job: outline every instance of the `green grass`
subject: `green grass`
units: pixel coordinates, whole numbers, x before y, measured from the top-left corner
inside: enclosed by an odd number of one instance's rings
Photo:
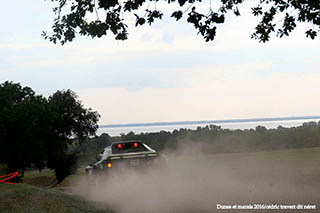
[[[24,173],[25,178],[32,178],[42,176],[54,176],[55,174],[53,170],[49,169],[43,169],[40,174],[39,170],[35,170],[25,171],[25,175]]]
[[[41,173],[40,174],[39,170],[35,169],[36,170],[31,170],[25,171],[25,175],[24,173],[25,178],[33,178],[43,176],[55,176],[55,174],[54,170],[46,168],[41,171]],[[83,165],[82,167],[78,168],[76,172],[76,175],[85,175],[85,168]]]
[[[4,184],[0,184],[0,212],[62,212],[114,212],[108,209],[105,209],[97,204],[84,200],[79,197],[70,195],[65,193],[53,190],[47,190],[36,187],[26,184],[16,184],[10,185]]]

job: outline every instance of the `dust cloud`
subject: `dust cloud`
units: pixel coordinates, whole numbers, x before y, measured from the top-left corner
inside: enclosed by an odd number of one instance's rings
[[[220,211],[229,212],[226,210],[217,210],[217,204],[227,205],[264,204],[320,204],[320,197],[318,192],[320,172],[316,165],[320,165],[318,157],[311,155],[307,158],[297,153],[288,151],[252,153],[241,153],[206,155],[201,152],[203,147],[190,144],[174,152],[165,152],[169,160],[168,165],[160,169],[152,168],[142,172],[129,171],[110,177],[100,176],[97,181],[90,182],[84,177],[74,184],[73,193],[90,200],[105,204],[118,212],[216,212]]]

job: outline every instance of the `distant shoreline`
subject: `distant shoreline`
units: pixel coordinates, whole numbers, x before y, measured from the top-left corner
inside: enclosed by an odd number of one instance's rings
[[[236,119],[216,120],[212,120],[192,121],[186,121],[166,122],[162,122],[142,123],[136,123],[118,124],[100,125],[99,128],[110,128],[131,127],[138,127],[155,126],[159,126],[180,125],[184,125],[205,124],[217,124],[232,123],[253,122],[277,121],[295,120],[320,119],[320,116],[292,116],[290,117],[282,117],[264,118],[260,118],[240,119]]]

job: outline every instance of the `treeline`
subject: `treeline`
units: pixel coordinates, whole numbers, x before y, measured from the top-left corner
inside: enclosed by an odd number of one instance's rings
[[[31,167],[40,169],[49,168],[54,170],[58,179],[60,181],[72,172],[72,169],[77,160],[79,143],[89,136],[94,135],[98,127],[97,122],[99,118],[99,114],[89,109],[84,108],[74,92],[70,90],[66,90],[58,91],[51,95],[47,98],[37,94],[29,87],[22,87],[19,83],[15,83],[6,81],[0,85],[0,172],[9,173],[19,171],[23,174],[25,169]]]
[[[258,126],[254,129],[249,129],[243,130],[239,129],[235,130],[228,129],[224,129],[219,126],[214,125],[210,125],[203,127],[199,127],[195,130],[187,129],[181,129],[170,132],[166,131],[162,131],[154,133],[145,133],[137,134],[130,132],[127,134],[122,134],[118,137],[111,137],[105,133],[98,137],[87,139],[83,144],[81,148],[82,153],[81,158],[81,164],[91,163],[95,160],[95,156],[107,146],[116,141],[127,140],[140,140],[146,143],[156,150],[162,151],[167,150],[172,150],[186,148],[193,144],[200,145],[201,153],[220,153],[239,152],[270,151],[284,149],[304,148],[315,147],[320,147],[320,121],[318,122],[309,122],[297,127],[285,128],[280,126],[276,129],[268,129],[263,126]]]

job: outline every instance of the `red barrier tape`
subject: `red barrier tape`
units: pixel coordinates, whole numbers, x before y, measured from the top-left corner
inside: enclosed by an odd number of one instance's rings
[[[19,173],[20,172],[16,172],[6,175],[0,176],[0,178],[8,177],[2,180],[0,180],[0,183],[10,184],[14,184],[15,183],[7,182],[6,181],[18,175]]]

